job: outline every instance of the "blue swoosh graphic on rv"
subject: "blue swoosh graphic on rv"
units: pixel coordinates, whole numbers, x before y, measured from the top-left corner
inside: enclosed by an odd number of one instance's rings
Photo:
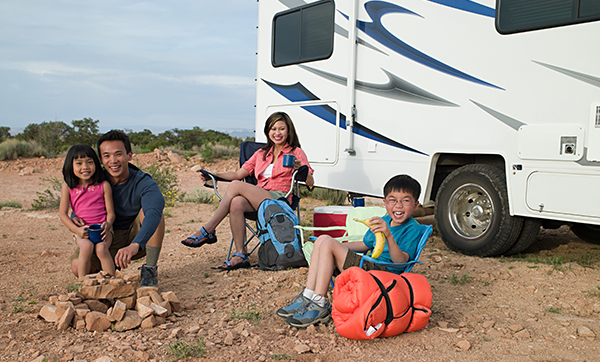
[[[454,68],[439,61],[410,46],[396,37],[385,28],[381,22],[381,17],[390,13],[399,13],[413,15],[423,17],[412,11],[394,4],[381,1],[372,1],[364,4],[367,13],[373,22],[358,21],[358,28],[380,43],[393,51],[414,61],[437,71],[465,80],[478,84],[504,90],[503,88],[497,86],[479,79]],[[349,19],[347,15],[342,15],[347,19]]]
[[[469,0],[428,0],[431,2],[446,6],[460,10],[468,12],[493,18],[495,18],[495,9],[486,6]]]
[[[291,102],[315,101],[322,100],[310,91],[299,82],[291,85],[281,85],[273,83],[261,78],[261,80],[271,87],[275,91]],[[353,128],[353,133],[391,146],[412,152],[428,156],[427,154],[395,141],[381,134],[374,131],[355,121]],[[314,115],[335,126],[336,124],[336,110],[327,105],[314,105],[310,106],[300,106],[305,110]],[[346,116],[340,112],[340,128],[346,129]]]

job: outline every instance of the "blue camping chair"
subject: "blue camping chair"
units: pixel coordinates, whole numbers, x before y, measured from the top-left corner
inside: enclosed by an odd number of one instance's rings
[[[428,240],[432,233],[433,229],[432,225],[420,225],[420,236],[415,254],[414,259],[409,261],[405,263],[388,263],[379,261],[371,257],[366,254],[362,256],[360,265],[361,269],[364,261],[369,261],[375,264],[398,270],[398,273],[405,273],[410,271],[414,265],[418,263],[424,264],[418,260]]]
[[[292,194],[291,208],[296,211],[299,220],[300,218],[299,202],[301,198],[299,196],[299,181],[305,182],[308,175],[308,167],[304,165],[293,173],[289,191],[286,193],[285,197],[280,198],[287,202],[290,194]],[[249,142],[243,142],[240,146],[240,152],[239,163],[240,167],[257,151],[265,145],[265,143]],[[219,200],[223,199],[218,190],[218,182],[231,182],[231,180],[227,180],[219,177],[205,170],[201,170],[206,179],[211,179],[204,184],[204,186],[213,189]],[[251,236],[245,240],[245,248],[251,241],[256,238],[257,242],[248,253],[249,256],[260,244],[258,241],[259,237],[257,230],[251,226],[247,221],[245,224],[248,231],[250,231]],[[256,210],[244,213],[245,220],[255,221],[259,218]],[[257,185],[257,180],[252,174],[244,179],[244,181],[254,185]],[[227,260],[230,259],[234,243],[232,237],[227,256]]]

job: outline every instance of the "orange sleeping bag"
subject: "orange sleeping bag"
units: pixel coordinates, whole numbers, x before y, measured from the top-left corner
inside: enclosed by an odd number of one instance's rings
[[[385,271],[366,271],[358,267],[351,267],[342,272],[336,279],[333,294],[332,316],[338,333],[347,338],[360,340],[373,339],[377,337],[390,337],[405,332],[420,330],[426,326],[431,315],[432,294],[430,285],[424,276],[418,274],[408,273],[396,274]]]

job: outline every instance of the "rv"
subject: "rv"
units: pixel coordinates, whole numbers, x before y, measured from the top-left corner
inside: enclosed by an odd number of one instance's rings
[[[395,174],[406,173],[417,179],[423,187],[421,204],[435,203],[436,228],[445,243],[453,250],[476,256],[513,255],[529,248],[541,226],[552,228],[567,224],[581,239],[600,244],[600,183],[600,46],[600,0],[335,0],[259,0],[256,130],[262,130],[266,118],[276,110],[290,114],[314,170],[316,186],[348,191],[351,195],[382,196],[382,185]],[[257,131],[257,141],[264,141],[264,135]]]

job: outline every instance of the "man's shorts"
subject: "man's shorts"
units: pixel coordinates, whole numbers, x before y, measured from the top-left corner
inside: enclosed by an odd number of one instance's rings
[[[113,241],[109,249],[112,258],[114,258],[119,249],[129,246],[139,232],[140,230],[141,224],[138,216],[127,230],[114,230]],[[98,271],[102,270],[100,261],[94,251],[91,258],[91,263]],[[136,260],[146,256],[146,249],[139,251],[131,260]],[[78,246],[70,258],[71,261],[79,258],[79,248]]]
[[[362,255],[358,254],[352,250],[348,250],[345,261],[344,260],[343,269],[345,270],[353,266],[360,266]],[[389,271],[385,266],[375,264],[369,261],[364,261],[362,267],[365,271],[374,270],[378,270]],[[334,272],[335,277],[342,272],[336,268]]]

